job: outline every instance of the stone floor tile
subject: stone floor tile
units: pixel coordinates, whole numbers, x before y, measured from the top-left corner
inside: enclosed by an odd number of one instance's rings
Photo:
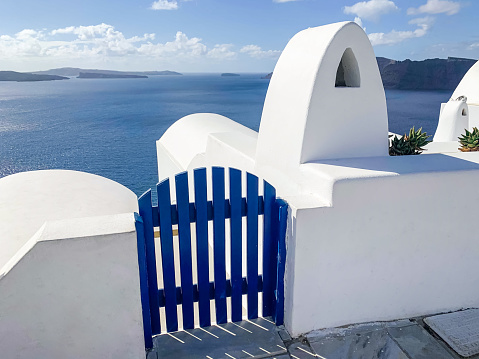
[[[343,336],[336,336],[326,337],[320,340],[309,343],[319,358],[336,359],[369,359],[373,358],[384,359],[409,359],[389,336],[386,329],[368,332],[356,333]]]
[[[216,359],[223,358],[244,359],[254,357],[272,357],[278,355],[288,354],[278,333],[276,326],[270,321],[261,318],[254,320],[223,324],[218,326],[214,326],[160,335],[154,338],[154,351],[161,359],[182,359],[205,358]]]
[[[388,328],[387,330],[389,334],[403,351],[412,359],[450,359],[454,357],[444,348],[423,328],[416,324],[413,325],[393,328]]]
[[[300,342],[302,341],[292,342],[288,347],[288,351],[290,355],[291,358],[296,359],[310,359],[317,358],[316,354],[314,352],[308,344],[307,341],[304,343]]]

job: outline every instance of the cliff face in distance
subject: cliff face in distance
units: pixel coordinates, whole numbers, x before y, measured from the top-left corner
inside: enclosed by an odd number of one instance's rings
[[[454,90],[457,86],[465,74],[476,61],[472,59],[456,58],[450,57],[447,59],[429,59],[421,61],[412,61],[408,59],[403,61],[399,61],[378,57],[377,60],[383,83],[385,89],[418,90]]]
[[[470,67],[476,63],[476,60],[470,59],[449,57],[448,59],[429,59],[421,61],[412,61],[408,59],[403,61],[399,61],[381,57],[376,57],[384,88],[389,89],[414,90],[454,90],[457,86]],[[271,79],[272,72],[265,76],[261,79]]]

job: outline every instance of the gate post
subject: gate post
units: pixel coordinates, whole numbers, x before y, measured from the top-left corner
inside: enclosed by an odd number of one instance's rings
[[[146,250],[144,232],[142,217],[135,213],[135,227],[137,234],[137,241],[138,263],[139,269],[140,289],[142,309],[143,324],[144,332],[145,348],[149,349],[153,348],[150,308],[148,285],[146,257]]]

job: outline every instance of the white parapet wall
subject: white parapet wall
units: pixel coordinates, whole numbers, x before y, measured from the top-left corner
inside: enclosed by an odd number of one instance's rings
[[[283,51],[274,71],[265,101],[259,133],[255,135],[228,119],[223,124],[229,129],[200,131],[199,136],[204,139],[201,146],[194,146],[183,163],[185,149],[161,146],[166,140],[172,144],[176,135],[182,144],[196,143],[193,124],[180,119],[183,133],[160,139],[157,144],[159,167],[166,154],[171,163],[181,163],[177,172],[203,166],[227,166],[249,171],[267,180],[289,204],[285,285],[285,326],[295,336],[317,329],[365,322],[396,319],[479,306],[479,242],[474,236],[479,196],[479,153],[461,153],[455,141],[433,142],[422,156],[388,157],[388,139],[386,101],[373,49],[364,31],[355,23],[347,22],[307,29],[294,36]],[[469,89],[467,103],[458,103],[451,113],[463,115],[462,109],[467,108],[465,117],[473,118],[475,90]],[[466,76],[475,76],[468,88],[479,82],[475,69]],[[174,171],[164,172],[160,168],[160,179],[174,175]],[[201,120],[210,115],[191,115],[190,120]],[[449,131],[456,131],[458,126],[449,125]],[[215,126],[220,128],[220,117]]]
[[[145,358],[140,291],[137,244],[134,213],[137,209],[136,195],[126,188],[105,178],[81,172],[56,170],[21,173],[0,179],[0,233],[0,250],[2,262],[0,266],[0,358]]]
[[[355,323],[392,320],[479,306],[479,264],[477,260],[479,253],[479,242],[470,234],[477,216],[473,208],[479,197],[477,186],[479,179],[479,153],[458,153],[453,155],[435,154],[415,156],[332,160],[308,164],[311,176],[324,183],[326,177],[331,189],[332,207],[307,208],[293,198],[289,199],[290,219],[286,279],[286,324],[294,336],[316,329],[334,327]]]

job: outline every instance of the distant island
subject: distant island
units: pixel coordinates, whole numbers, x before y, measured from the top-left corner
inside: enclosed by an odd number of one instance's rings
[[[97,73],[101,74],[122,75],[128,75],[151,76],[168,76],[183,75],[180,73],[168,70],[164,71],[145,71],[141,72],[135,71],[118,71],[110,70],[88,69],[66,67],[63,68],[57,68],[44,71],[39,71],[33,72],[34,74],[49,75],[65,76],[72,77],[76,77],[80,76],[80,73]]]
[[[420,61],[413,61],[408,59],[403,61],[399,61],[381,57],[376,58],[380,72],[384,88],[389,89],[412,90],[454,90],[470,67],[475,64],[477,60],[472,59],[449,57],[446,59],[428,59]],[[261,78],[264,79],[271,79],[272,73]]]
[[[222,73],[221,76],[226,77],[240,76],[239,74],[233,73]]]
[[[12,71],[0,71],[0,81],[5,81],[28,82],[45,81],[60,80],[64,80],[69,78],[65,77],[56,75],[40,75],[28,73],[23,73]]]
[[[139,73],[142,74],[154,76],[175,76],[182,75],[182,73],[180,73],[173,71],[166,70],[164,71],[147,71]]]
[[[148,78],[148,76],[141,75],[123,74],[114,74],[98,73],[80,72],[79,76],[76,78],[85,79],[109,79],[130,78]]]

